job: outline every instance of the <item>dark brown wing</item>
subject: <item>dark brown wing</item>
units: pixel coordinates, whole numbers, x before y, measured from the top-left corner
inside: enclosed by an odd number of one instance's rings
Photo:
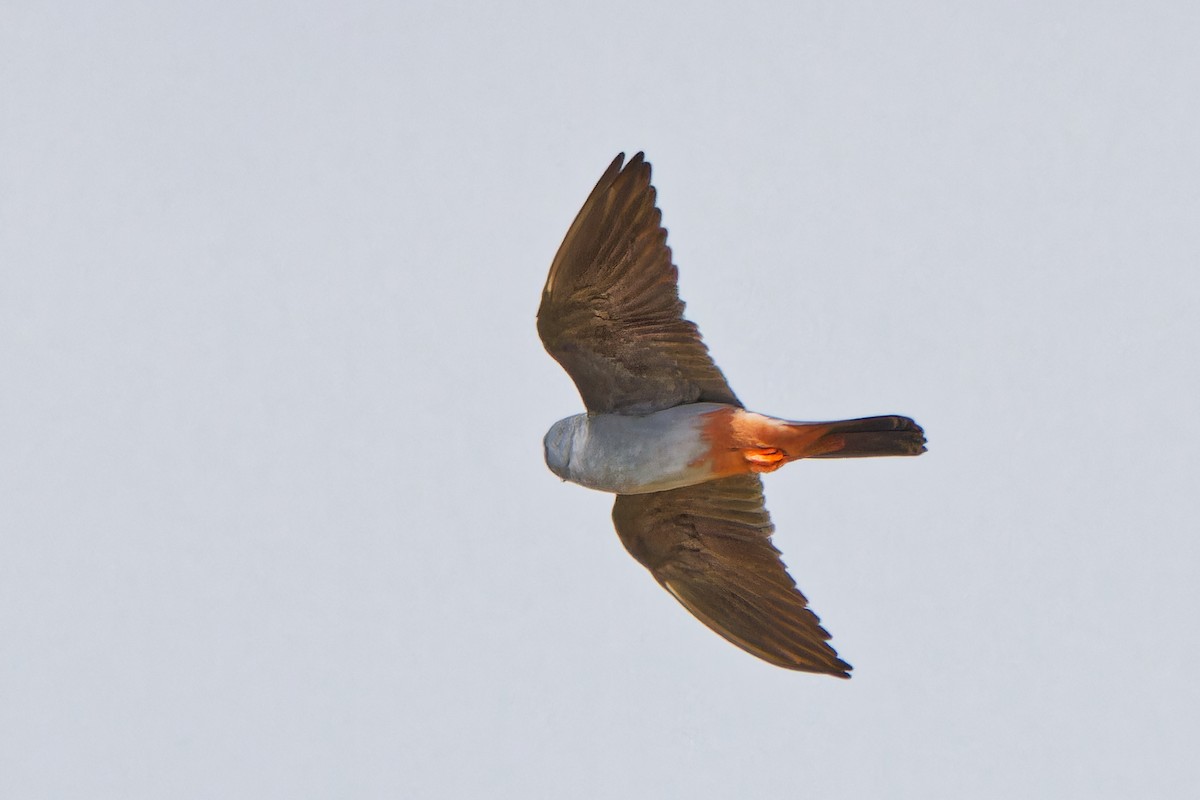
[[[765,509],[760,478],[753,475],[741,475],[665,492],[617,496],[613,511],[614,526],[627,550],[682,604],[703,623],[734,644],[768,662],[789,669],[849,677],[850,665],[838,658],[816,616],[786,570],[770,539],[774,528]]]
[[[589,412],[646,413],[696,401],[740,404],[710,356],[695,325],[682,317],[684,306],[678,295],[677,278],[651,181],[651,167],[638,152],[622,170],[623,154],[617,156],[599,181],[569,229],[551,267],[538,313],[538,330],[545,347],[573,379]]]

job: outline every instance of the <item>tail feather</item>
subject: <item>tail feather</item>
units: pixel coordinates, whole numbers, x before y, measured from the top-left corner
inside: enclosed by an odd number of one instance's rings
[[[916,456],[926,451],[926,440],[922,428],[908,417],[889,415],[823,423],[826,430],[816,444],[810,457],[819,458],[846,458],[892,456]]]

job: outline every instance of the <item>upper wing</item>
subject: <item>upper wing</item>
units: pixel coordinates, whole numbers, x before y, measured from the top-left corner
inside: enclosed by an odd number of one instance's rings
[[[696,326],[682,317],[684,306],[678,295],[677,278],[651,181],[651,167],[638,152],[622,170],[623,154],[617,156],[602,176],[569,229],[551,267],[538,313],[538,330],[545,347],[573,379],[589,412],[647,413],[682,404],[707,401],[741,405],[709,355]]]
[[[706,625],[737,646],[770,663],[790,669],[849,677],[850,665],[840,659],[827,641],[830,637],[787,572],[769,538],[774,529],[764,505],[761,481],[756,475],[741,475],[665,492],[617,496],[613,511],[614,524],[625,547],[673,596]]]

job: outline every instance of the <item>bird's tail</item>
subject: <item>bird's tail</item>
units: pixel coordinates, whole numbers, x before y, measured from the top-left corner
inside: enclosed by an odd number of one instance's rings
[[[914,456],[926,452],[924,430],[911,419],[903,416],[889,415],[839,421],[816,423],[786,423],[786,427],[793,435],[798,445],[802,443],[803,457],[814,458],[846,458],[892,456]],[[782,449],[790,451],[786,440]]]
[[[926,451],[923,429],[909,418],[894,415],[828,422],[794,422],[727,406],[704,415],[707,419],[702,437],[710,443],[714,475],[723,476],[749,471],[758,473],[775,471],[786,463],[802,458],[847,458],[889,456],[916,456]]]

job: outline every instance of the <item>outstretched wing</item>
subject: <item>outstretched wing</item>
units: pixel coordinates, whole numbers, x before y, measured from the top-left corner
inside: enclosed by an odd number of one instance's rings
[[[774,529],[764,505],[761,481],[756,475],[741,475],[665,492],[617,496],[613,511],[614,524],[626,549],[683,605],[703,623],[735,645],[768,662],[789,669],[848,677],[851,666],[839,658],[828,642],[829,636],[793,581],[769,538]]]
[[[548,352],[563,366],[575,383],[589,412],[647,413],[687,403],[712,402],[741,405],[710,356],[695,325],[682,317],[684,306],[678,295],[677,278],[651,181],[651,167],[638,152],[622,170],[623,154],[618,155],[603,175],[569,229],[551,267],[538,313],[538,332]]]

